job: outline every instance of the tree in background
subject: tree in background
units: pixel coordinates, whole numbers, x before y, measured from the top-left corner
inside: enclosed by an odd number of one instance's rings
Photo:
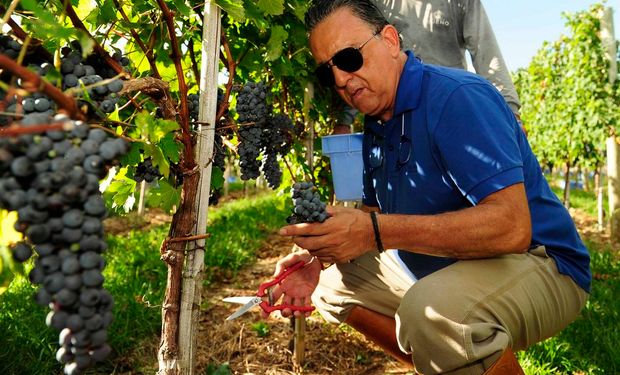
[[[600,15],[603,9],[603,4],[593,4],[588,10],[572,13],[564,13],[568,35],[562,35],[556,42],[545,42],[543,46],[537,53],[527,69],[521,69],[515,73],[515,83],[522,102],[521,116],[528,133],[528,138],[543,167],[553,171],[561,168],[565,174],[565,188],[564,204],[568,202],[570,171],[574,169],[580,169],[585,172],[593,172],[598,175],[605,161],[605,141],[608,135],[616,132],[620,115],[617,109],[620,102],[617,83],[613,86],[609,83],[608,70],[609,62],[606,58],[600,35],[601,31]]]

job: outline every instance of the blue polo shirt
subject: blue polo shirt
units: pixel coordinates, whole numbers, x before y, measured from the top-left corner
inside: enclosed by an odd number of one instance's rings
[[[540,166],[511,110],[500,94],[488,81],[467,71],[423,64],[408,51],[408,59],[401,75],[392,119],[383,124],[370,116],[366,116],[363,147],[364,167],[364,185],[363,204],[380,208],[382,213],[429,215],[458,210],[476,205],[490,194],[517,183],[524,183],[530,210],[532,227],[531,247],[544,245],[550,257],[554,259],[560,272],[569,276],[584,290],[589,291],[591,280],[589,255],[568,212],[550,188],[542,173]],[[452,259],[399,251],[400,257],[417,279],[457,261]]]

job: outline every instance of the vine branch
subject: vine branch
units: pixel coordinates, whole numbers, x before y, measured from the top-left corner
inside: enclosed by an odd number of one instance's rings
[[[217,113],[216,120],[220,119],[224,114],[228,106],[231,91],[233,86],[237,63],[234,61],[230,47],[227,39],[224,33],[222,33],[221,38],[221,44],[225,51],[226,55],[226,59],[225,59],[229,75],[224,96]]]
[[[59,130],[66,131],[71,129],[72,127],[70,124],[68,127],[66,122],[60,122],[62,123],[44,124],[34,124],[26,126],[16,125],[4,128],[0,128],[0,138],[7,137],[12,137],[21,135],[26,134],[32,134],[43,133],[49,131],[55,131]]]
[[[169,34],[171,45],[171,57],[174,62],[179,86],[180,106],[180,120],[182,131],[182,142],[184,145],[184,163],[186,169],[192,169],[195,165],[194,151],[189,124],[189,112],[187,102],[188,90],[181,61],[180,48],[175,29],[174,15],[170,10],[164,0],[156,0],[162,12]]]

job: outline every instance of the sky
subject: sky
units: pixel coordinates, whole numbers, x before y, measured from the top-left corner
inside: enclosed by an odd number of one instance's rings
[[[563,11],[573,12],[588,9],[590,5],[599,2],[594,0],[481,0],[484,6],[493,28],[504,57],[510,71],[523,67],[527,67],[532,58],[545,41],[556,41],[561,34],[568,34],[564,24],[564,20],[561,15]],[[620,0],[607,0],[607,6],[613,7],[614,21],[614,30],[616,39],[620,39]]]

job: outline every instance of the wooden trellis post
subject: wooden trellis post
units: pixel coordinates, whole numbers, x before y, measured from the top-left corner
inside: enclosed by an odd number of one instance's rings
[[[219,68],[219,61],[221,22],[220,9],[212,1],[207,0],[204,9],[201,70],[200,79],[200,97],[199,124],[197,135],[197,161],[200,174],[199,190],[196,202],[196,228],[195,232],[198,236],[206,234],[207,229],[208,209],[211,181],[211,176],[217,106],[217,80]],[[179,353],[181,374],[195,375],[195,365],[197,321],[200,311],[202,287],[202,275],[204,267],[204,249],[206,241],[204,237],[192,243],[188,244],[189,250],[187,254],[183,277],[180,320],[179,325]]]
[[[609,216],[609,225],[612,239],[616,240],[620,240],[620,154],[618,147],[617,134],[612,133],[607,140],[607,168],[608,190]],[[617,62],[617,49],[614,31],[613,16],[613,10],[609,7],[605,7],[601,15],[601,40],[605,49],[607,57],[609,61],[609,81],[612,85],[616,80],[618,71]]]

